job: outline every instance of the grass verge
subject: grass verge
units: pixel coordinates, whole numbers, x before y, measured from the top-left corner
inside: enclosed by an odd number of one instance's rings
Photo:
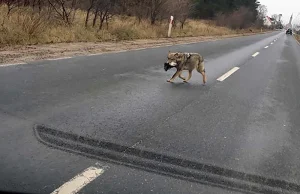
[[[116,16],[111,19],[108,26],[105,26],[103,30],[98,31],[98,26],[91,27],[92,17],[88,27],[86,28],[84,24],[86,12],[78,10],[72,25],[67,25],[58,20],[50,19],[46,11],[39,14],[33,11],[29,8],[23,7],[18,9],[7,15],[7,7],[3,6],[0,6],[0,45],[32,45],[39,44],[62,43],[87,42],[122,41],[120,40],[150,39],[154,39],[166,37],[168,26],[168,21],[159,22],[155,25],[150,25],[149,21],[145,20],[138,22],[135,17]],[[224,27],[216,26],[213,21],[193,20],[188,20],[183,29],[177,27],[173,29],[172,37],[186,37],[209,36],[220,36],[247,33],[250,29],[238,30],[234,30]],[[252,29],[253,33],[259,30]]]
[[[296,39],[300,44],[300,35],[296,34],[294,35]]]

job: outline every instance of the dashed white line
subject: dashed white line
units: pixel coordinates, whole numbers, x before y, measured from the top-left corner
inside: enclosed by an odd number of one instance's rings
[[[76,176],[51,193],[52,194],[74,194],[80,191],[81,189],[94,180],[99,176],[104,173],[104,169],[102,168],[93,167],[89,167],[81,173]]]
[[[257,52],[255,53],[251,56],[255,57],[260,54],[258,53],[260,52]]]
[[[229,71],[217,79],[217,80],[221,82],[228,78],[228,77],[238,70],[239,70],[239,67],[235,67],[233,68]]]
[[[270,46],[267,46],[263,48],[268,48]]]
[[[273,42],[270,44],[273,45]]]

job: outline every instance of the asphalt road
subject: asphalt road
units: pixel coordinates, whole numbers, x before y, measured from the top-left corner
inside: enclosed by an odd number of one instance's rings
[[[81,193],[300,193],[300,188],[300,100],[300,47],[292,36],[287,36],[281,31],[266,34],[166,47],[91,56],[76,57],[69,59],[49,61],[41,61],[23,65],[0,67],[0,190],[33,193],[50,193],[59,188],[63,191],[67,185]],[[199,52],[205,57],[208,80],[207,86],[202,86],[202,76],[195,71],[189,83],[184,84],[178,79],[172,84],[165,82],[175,71],[164,72],[163,67],[168,50],[187,52]],[[216,80],[233,68],[237,70],[222,81]],[[84,188],[76,177],[89,177]],[[90,174],[80,175],[83,171]]]

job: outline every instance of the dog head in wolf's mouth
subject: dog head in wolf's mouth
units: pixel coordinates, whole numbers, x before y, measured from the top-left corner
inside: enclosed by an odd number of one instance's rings
[[[176,52],[176,53],[169,52],[167,57],[167,61],[168,62],[164,63],[164,67],[165,71],[167,71],[172,68],[177,66],[177,65],[181,63],[184,58],[184,53],[180,53]]]

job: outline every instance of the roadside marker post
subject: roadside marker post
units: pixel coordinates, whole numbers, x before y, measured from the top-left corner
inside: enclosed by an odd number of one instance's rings
[[[173,24],[174,17],[172,16],[171,15],[170,20],[168,32],[168,37],[171,37],[172,26]]]

